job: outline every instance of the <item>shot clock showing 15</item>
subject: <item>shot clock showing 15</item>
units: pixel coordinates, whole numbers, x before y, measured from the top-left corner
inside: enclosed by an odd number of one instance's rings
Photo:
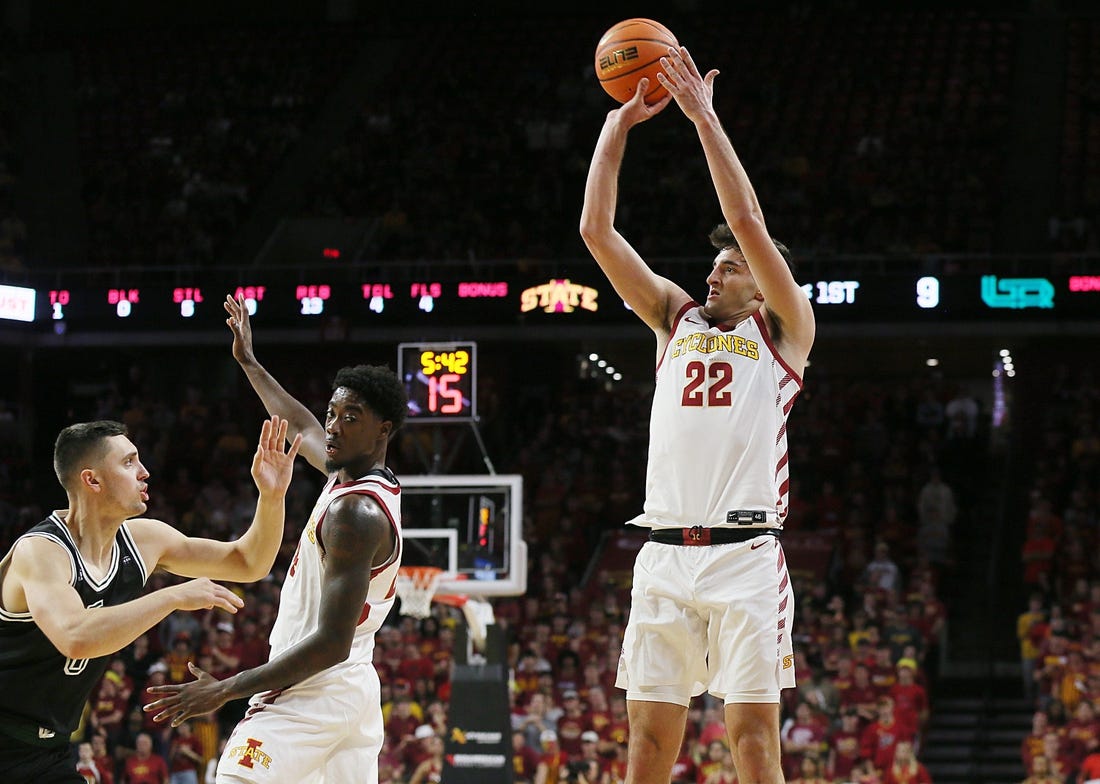
[[[455,343],[401,343],[398,348],[398,374],[405,386],[409,402],[407,418],[411,421],[476,421],[476,342]]]

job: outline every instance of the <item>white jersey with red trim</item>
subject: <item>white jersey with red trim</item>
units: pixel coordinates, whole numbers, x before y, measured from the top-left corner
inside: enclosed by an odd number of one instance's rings
[[[746,526],[781,528],[788,508],[788,456],[785,421],[803,382],[775,351],[760,312],[731,327],[711,326],[698,303],[689,302],[677,314],[667,347],[658,363],[652,408],[644,513],[629,522],[645,527]]]
[[[337,473],[331,476],[322,491],[304,528],[292,563],[282,587],[279,612],[270,635],[272,660],[313,633],[318,628],[324,567],[323,526],[329,507],[336,499],[353,494],[367,495],[375,501],[387,516],[396,533],[396,543],[393,551],[382,565],[372,568],[365,606],[357,626],[348,660],[349,665],[359,661],[371,662],[373,656],[374,634],[382,625],[395,601],[395,583],[401,561],[402,546],[400,514],[400,484],[387,468],[346,483],[337,483]]]

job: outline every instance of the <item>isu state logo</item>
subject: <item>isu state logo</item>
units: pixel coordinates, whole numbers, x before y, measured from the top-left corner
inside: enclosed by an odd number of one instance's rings
[[[784,670],[792,667],[794,659],[793,655],[787,655],[783,657],[782,667]]]
[[[260,749],[264,742],[251,738],[247,738],[245,745],[234,747],[229,750],[228,758],[231,760],[236,758],[238,765],[251,769],[255,767],[255,763],[259,763],[265,768],[269,768],[272,761],[271,757]]]

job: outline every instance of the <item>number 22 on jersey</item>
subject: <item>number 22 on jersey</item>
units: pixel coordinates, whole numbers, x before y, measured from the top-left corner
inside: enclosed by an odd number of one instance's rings
[[[682,392],[681,405],[685,407],[729,407],[732,403],[732,395],[728,388],[733,380],[733,369],[731,363],[724,361],[718,361],[707,364],[697,359],[687,363],[685,367],[686,382]]]

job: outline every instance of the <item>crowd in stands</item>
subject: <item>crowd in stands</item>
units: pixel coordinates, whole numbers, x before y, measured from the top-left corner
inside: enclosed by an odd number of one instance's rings
[[[941,581],[953,571],[952,524],[969,513],[949,484],[962,469],[947,459],[953,430],[970,427],[979,441],[981,419],[967,395],[932,378],[916,382],[831,378],[821,369],[792,413],[792,529],[836,533],[836,556],[821,578],[790,564],[799,604],[794,636],[798,686],[784,694],[782,739],[787,780],[802,782],[905,782],[929,780],[917,759],[932,706],[930,695],[946,614]],[[645,384],[596,385],[589,381],[563,377],[534,418],[489,397],[484,419],[486,440],[500,471],[524,474],[526,535],[532,555],[527,595],[493,602],[507,645],[517,781],[552,781],[567,762],[591,761],[592,781],[622,781],[627,733],[624,695],[613,686],[629,600],[629,575],[596,570],[586,583],[583,579],[602,532],[620,527],[641,505],[649,398]],[[100,765],[100,781],[145,781],[129,770],[166,766],[174,782],[203,777],[245,704],[241,700],[171,731],[140,710],[150,699],[145,686],[189,679],[188,662],[221,677],[264,661],[284,571],[321,483],[307,472],[297,472],[287,497],[288,533],[272,576],[239,589],[246,609],[234,617],[217,612],[175,613],[116,657],[89,704],[80,736],[80,755]],[[241,423],[260,420],[261,410],[244,388],[215,393],[200,386],[157,385],[157,373],[148,366],[119,371],[112,387],[69,413],[81,418],[110,417],[126,422],[152,476],[149,516],[170,520],[184,532],[231,538],[251,521],[255,493],[247,470],[252,436]],[[457,610],[436,604],[434,617],[420,621],[395,613],[378,636],[376,662],[382,680],[387,729],[382,782],[436,781],[447,724],[450,668]],[[734,781],[718,703],[702,696],[693,702],[675,781],[705,784]],[[299,366],[286,385],[316,410],[323,406],[329,390]],[[421,473],[408,440],[419,437],[412,425],[390,449],[394,469]],[[3,532],[4,545],[44,513],[26,500]],[[151,588],[173,578],[160,572],[151,578]]]
[[[336,87],[361,42],[349,27],[281,27],[252,29],[195,28],[182,35],[175,29],[99,33],[72,42],[84,201],[89,231],[89,262],[94,266],[145,265],[205,265],[227,256],[227,245],[292,147],[316,120],[326,95]]]
[[[1070,19],[1067,23],[1066,80],[1060,174],[1061,213],[1051,218],[1049,232],[1051,248],[1064,251],[1097,250],[1100,239],[1096,217],[1100,204],[1100,191],[1096,184],[1100,178],[1100,57],[1097,53],[1100,46],[1100,21],[1091,16]]]
[[[1045,408],[1041,424],[1041,440],[1031,466],[1032,484],[1026,518],[1026,536],[1021,553],[1024,585],[1030,593],[1027,607],[1017,618],[1023,688],[1035,710],[1031,731],[1021,742],[1021,763],[1034,781],[1047,774],[1061,781],[1085,781],[1100,778],[1100,493],[1100,437],[1097,433],[1100,398],[1087,367],[1063,372]]]
[[[1006,159],[1011,56],[1018,31],[1012,19],[966,11],[837,10],[806,4],[787,11],[738,9],[721,25],[709,14],[686,15],[674,25],[702,67],[720,67],[716,105],[768,209],[769,221],[797,253],[988,251],[993,247],[994,207]],[[571,257],[579,253],[574,230],[590,151],[604,113],[615,105],[595,84],[590,53],[599,35],[589,19],[562,20],[540,30],[540,47],[574,68],[550,69],[537,58],[509,57],[478,71],[479,90],[466,90],[466,71],[415,70],[375,95],[312,185],[312,209],[334,216],[376,215],[381,221],[371,256],[404,258]],[[667,116],[638,129],[622,171],[623,206],[618,217],[631,241],[651,255],[684,255],[687,238],[704,237],[709,226],[698,195],[712,191],[695,134],[682,118]],[[432,49],[444,61],[463,62],[484,51],[509,51],[528,22],[503,20],[488,31],[475,21],[460,20],[413,45]],[[433,106],[432,121],[424,122],[425,101]],[[661,199],[645,198],[658,186]]]
[[[603,114],[615,104],[598,86],[590,58],[605,21],[593,16],[564,16],[538,25],[539,47],[528,52],[516,43],[530,40],[531,19],[503,13],[488,26],[481,17],[458,17],[438,25],[275,27],[101,32],[28,46],[65,46],[72,52],[83,198],[88,228],[88,261],[96,266],[248,263],[233,239],[363,47],[393,47],[341,144],[314,160],[311,175],[297,196],[299,214],[374,220],[372,239],[359,250],[369,259],[574,258],[583,254],[575,230],[587,163]],[[946,8],[931,10],[860,8],[841,3],[747,7],[681,15],[669,22],[703,65],[720,67],[717,106],[783,239],[797,254],[987,252],[994,248],[996,212],[1008,159],[1010,97],[1019,20],[1008,13]],[[688,237],[706,237],[714,207],[703,157],[689,125],[673,111],[637,131],[623,173],[623,227],[648,256],[685,255]],[[471,88],[469,62],[479,62],[476,90]],[[657,185],[661,199],[646,198]]]
[[[19,270],[25,267],[27,232],[26,226],[17,209],[16,196],[20,167],[15,153],[16,137],[18,130],[17,120],[28,98],[15,73],[16,59],[8,36],[0,26],[0,272],[7,270]]]

